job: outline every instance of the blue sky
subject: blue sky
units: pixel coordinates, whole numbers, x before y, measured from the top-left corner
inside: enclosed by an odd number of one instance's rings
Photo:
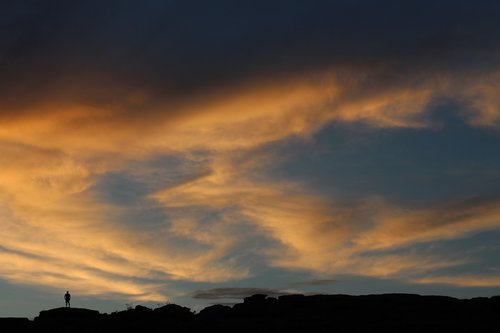
[[[35,316],[40,310],[60,306],[66,289],[73,293],[73,305],[108,312],[124,309],[127,304],[155,306],[171,301],[198,310],[209,303],[234,303],[253,293],[338,293],[359,294],[401,292],[471,297],[500,294],[498,234],[500,230],[500,81],[499,24],[500,6],[495,1],[406,1],[275,1],[271,2],[133,1],[4,1],[0,6],[0,269],[0,316]]]

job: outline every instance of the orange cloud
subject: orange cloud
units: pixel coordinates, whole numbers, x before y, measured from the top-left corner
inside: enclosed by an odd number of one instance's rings
[[[328,74],[274,82],[258,82],[222,91],[216,91],[211,95],[180,101],[159,100],[154,103],[141,103],[148,92],[141,92],[139,101],[134,97],[134,108],[130,110],[130,102],[95,105],[76,104],[68,102],[49,103],[29,106],[30,110],[15,117],[12,113],[1,114],[0,139],[48,149],[58,149],[70,154],[78,150],[79,158],[95,158],[96,152],[137,157],[160,152],[183,151],[194,149],[226,150],[251,148],[294,135],[308,136],[330,121],[364,122],[381,127],[419,127],[425,125],[418,118],[431,98],[437,84],[430,82],[419,86],[389,88],[384,91],[370,91],[359,93],[363,85],[343,84],[334,75]]]
[[[500,278],[497,276],[480,275],[476,275],[464,274],[466,275],[450,276],[434,276],[421,278],[413,281],[417,283],[428,284],[447,284],[455,286],[466,287],[500,287]]]
[[[0,253],[1,268],[0,273],[4,278],[17,283],[29,283],[54,287],[65,285],[86,293],[97,294],[117,294],[136,299],[164,300],[166,296],[159,292],[166,280],[186,279],[198,281],[216,281],[243,277],[248,273],[243,269],[233,267],[228,263],[216,263],[223,249],[222,245],[213,249],[198,246],[190,250],[180,249],[169,241],[166,228],[160,225],[153,231],[130,228],[119,220],[120,209],[100,202],[90,189],[95,179],[90,166],[59,151],[15,145],[4,145],[0,173],[0,218],[2,222],[0,229],[1,245],[7,250]]]
[[[470,104],[473,110],[468,114],[470,123],[475,126],[489,126],[498,127],[500,124],[500,98],[498,94],[500,87],[500,72],[494,72],[494,73],[481,77],[478,81],[471,84],[465,88],[462,94],[464,97]]]
[[[238,162],[231,167],[227,159],[213,161],[211,174],[186,183],[157,192],[153,197],[167,208],[205,207],[222,212],[230,207],[239,212],[241,220],[251,221],[261,233],[276,240],[276,246],[261,251],[271,266],[310,270],[319,274],[357,274],[373,276],[394,276],[410,272],[415,273],[464,264],[468,259],[459,260],[434,256],[421,257],[416,254],[376,254],[383,250],[387,251],[427,242],[462,237],[478,231],[500,228],[500,213],[498,202],[494,200],[475,201],[430,209],[405,209],[392,205],[381,199],[368,200],[361,205],[343,206],[308,192],[295,183],[265,183],[243,177],[248,170]],[[197,227],[193,226],[185,233],[197,237]]]
[[[246,85],[185,101],[152,100],[148,91],[132,89],[123,101],[109,104],[87,104],[63,101],[28,106],[19,114],[5,112],[0,115],[0,212],[2,245],[10,251],[0,253],[0,274],[11,281],[52,286],[86,284],[88,294],[119,293],[135,298],[161,298],[161,280],[220,281],[251,276],[249,265],[239,262],[230,255],[246,239],[239,228],[244,224],[257,235],[271,239],[276,243],[272,248],[252,249],[271,265],[293,269],[305,269],[320,273],[352,273],[387,276],[422,267],[429,269],[457,264],[453,261],[431,258],[387,256],[378,258],[362,257],[363,252],[399,247],[430,240],[456,237],[487,228],[498,228],[498,210],[494,205],[406,211],[380,200],[368,200],[357,207],[342,207],[333,200],[313,194],[298,183],[257,181],[258,166],[275,161],[276,155],[248,154],[269,143],[295,136],[306,138],[330,122],[362,122],[379,127],[420,127],[429,125],[422,119],[426,106],[440,90],[436,80],[429,80],[411,87],[386,87],[364,91],[362,82],[344,84],[330,73],[321,80],[316,76]],[[103,174],[121,170],[133,161],[144,161],[159,155],[178,153],[188,159],[198,150],[206,151],[205,171],[197,178],[150,193],[143,199],[161,206],[169,212],[170,221],[159,221],[154,230],[131,228],[120,220],[126,209],[101,202],[92,188]],[[476,104],[488,115],[480,124],[492,122],[495,114],[480,102],[484,96],[493,96],[489,89],[480,88]],[[218,212],[218,218],[207,226],[202,223],[206,211],[196,212],[199,207]]]

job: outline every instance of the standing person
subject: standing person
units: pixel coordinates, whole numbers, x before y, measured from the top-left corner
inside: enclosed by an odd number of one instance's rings
[[[70,296],[69,292],[68,290],[64,296],[65,302],[66,307],[70,307],[71,294]]]

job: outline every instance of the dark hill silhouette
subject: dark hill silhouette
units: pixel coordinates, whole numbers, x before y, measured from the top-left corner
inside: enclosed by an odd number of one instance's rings
[[[33,325],[34,331],[47,332],[62,332],[64,331],[69,332],[73,331],[80,332],[92,332],[92,328],[99,325],[102,321],[102,315],[98,312],[99,311],[81,308],[72,308],[63,307],[41,311],[38,317],[35,317]]]
[[[221,305],[212,305],[195,314],[188,308],[173,304],[169,304],[153,310],[139,305],[133,309],[107,314],[102,314],[94,310],[73,308],[59,308],[42,311],[32,322],[25,318],[0,318],[0,332],[143,332],[152,331],[191,332],[213,331],[224,332],[250,332],[271,330],[282,332],[363,332],[380,330],[386,332],[500,332],[500,296],[486,298],[460,299],[442,296],[424,296],[409,294],[391,294],[356,296],[342,295],[286,295],[275,298],[260,294],[244,298],[243,303],[236,304],[232,307]]]
[[[33,322],[32,322],[27,318],[0,318],[0,331],[3,332],[29,332],[33,330]]]
[[[40,312],[39,316],[35,318],[35,321],[39,321],[41,322],[45,321],[60,320],[94,320],[99,319],[100,315],[99,311],[82,308],[71,308],[62,307],[49,310],[45,310]]]

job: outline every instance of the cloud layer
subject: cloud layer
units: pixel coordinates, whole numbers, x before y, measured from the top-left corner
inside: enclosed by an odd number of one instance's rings
[[[288,164],[288,154],[303,150],[333,123],[376,131],[441,131],[448,125],[434,116],[443,103],[456,103],[455,116],[464,127],[497,133],[500,116],[498,98],[499,78],[498,21],[499,5],[488,1],[478,5],[462,2],[444,5],[426,3],[422,11],[417,3],[381,5],[319,2],[313,7],[303,2],[276,2],[263,9],[261,3],[239,5],[229,2],[189,6],[185,3],[125,2],[98,5],[94,3],[42,3],[29,1],[3,5],[1,19],[5,24],[0,52],[0,264],[0,277],[13,283],[69,288],[83,294],[162,302],[173,295],[178,281],[209,283],[239,280],[255,276],[261,267],[293,272],[307,271],[321,279],[340,274],[395,278],[420,283],[498,286],[498,280],[468,273],[458,277],[447,277],[444,270],[480,260],[472,256],[454,256],[444,252],[411,251],[417,246],[457,239],[500,228],[499,193],[474,193],[424,206],[402,204],[369,192],[349,201],[336,192],[318,191],[303,179],[270,176],[269,169]],[[362,136],[346,138],[354,148]]]

